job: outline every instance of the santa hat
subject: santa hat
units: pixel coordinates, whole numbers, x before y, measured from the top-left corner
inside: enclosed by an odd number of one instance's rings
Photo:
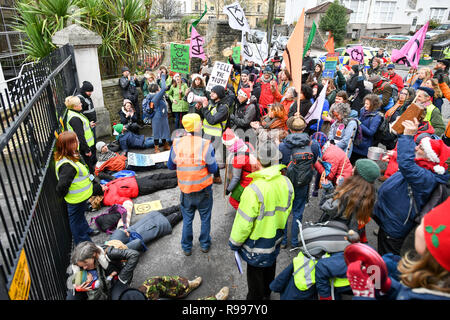
[[[228,128],[227,128],[223,134],[222,139],[223,144],[226,146],[231,146],[238,140],[234,133],[232,129]]]
[[[426,137],[421,140],[420,145],[423,149],[428,159],[432,162],[437,164],[433,167],[433,171],[438,174],[445,174],[448,168],[447,164],[445,163],[448,159],[450,155],[450,148],[440,139],[431,139],[430,137]]]
[[[241,88],[238,92],[238,96],[242,96],[247,98],[245,99],[250,99],[251,95],[251,93],[250,88]]]
[[[424,216],[424,232],[425,242],[428,250],[438,263],[447,270],[450,271],[450,216],[448,213],[450,209],[450,197],[447,200],[434,208]]]

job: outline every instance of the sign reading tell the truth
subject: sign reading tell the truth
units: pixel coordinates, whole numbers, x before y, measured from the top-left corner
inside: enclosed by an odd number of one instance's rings
[[[190,59],[189,54],[190,46],[185,44],[180,44],[170,43],[170,67],[171,71],[184,74],[189,74],[189,69]]]
[[[216,61],[214,65],[213,69],[206,88],[206,91],[211,91],[211,90],[214,86],[219,85],[225,88],[226,88],[227,83],[231,72],[232,65],[227,63]]]

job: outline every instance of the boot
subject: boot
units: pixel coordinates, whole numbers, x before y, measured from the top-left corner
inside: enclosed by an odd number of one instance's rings
[[[155,148],[155,153],[160,153],[160,150],[158,145],[155,145],[154,150]]]
[[[200,286],[201,282],[202,284],[202,278],[200,277],[198,277],[193,280],[189,280],[189,289],[193,290]]]
[[[216,299],[219,300],[226,300],[228,298],[229,292],[229,287],[223,287],[215,296]]]
[[[168,142],[167,141],[165,142],[163,147],[164,151],[167,151],[171,149],[171,148]]]

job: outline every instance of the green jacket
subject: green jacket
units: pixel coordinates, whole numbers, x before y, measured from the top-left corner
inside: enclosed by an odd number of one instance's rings
[[[270,267],[275,262],[280,250],[280,244],[283,236],[286,223],[291,210],[294,197],[294,191],[293,186],[289,179],[281,174],[281,170],[287,166],[283,165],[276,165],[252,173],[246,176],[253,179],[252,183],[245,188],[240,198],[240,202],[230,235],[229,244],[232,250],[237,250],[245,261],[251,265],[258,267]]]
[[[427,113],[425,119],[425,120],[430,122],[430,123],[433,127],[435,131],[434,134],[440,137],[441,137],[445,130],[445,125],[443,121],[442,115],[438,108],[432,104],[430,104],[427,108]]]
[[[188,87],[185,83],[181,83],[181,98],[179,92],[180,91],[180,87],[175,87],[173,84],[171,87],[166,93],[171,101],[172,103],[172,112],[188,112],[189,108],[189,104],[188,103],[185,99],[186,92],[188,88]]]

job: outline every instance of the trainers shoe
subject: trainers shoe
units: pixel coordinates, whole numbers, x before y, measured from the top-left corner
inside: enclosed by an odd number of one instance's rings
[[[206,248],[201,248],[201,251],[204,253],[206,253],[210,251],[210,247]]]
[[[215,296],[217,300],[226,300],[228,298],[229,292],[229,287],[226,286],[222,288]]]
[[[184,255],[186,256],[190,256],[192,253],[192,251],[185,251],[183,250]]]
[[[200,277],[196,277],[198,278],[193,279],[195,280],[189,281],[189,289],[193,290],[194,289],[198,288],[202,282],[202,278]]]

